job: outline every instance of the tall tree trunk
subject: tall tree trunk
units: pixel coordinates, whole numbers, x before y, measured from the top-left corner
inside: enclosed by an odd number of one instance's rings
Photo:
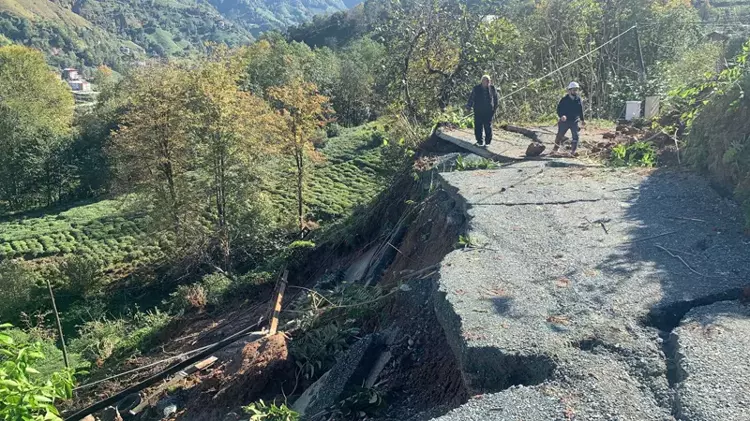
[[[297,213],[300,232],[304,229],[304,214],[303,191],[304,169],[304,151],[301,137],[302,133],[298,133],[297,123],[296,120],[293,124],[293,133],[295,140],[295,147],[294,151],[297,170],[297,184],[296,188],[297,192],[297,204],[298,206]]]

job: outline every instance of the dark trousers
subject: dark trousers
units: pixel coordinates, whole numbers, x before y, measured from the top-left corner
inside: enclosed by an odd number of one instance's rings
[[[558,131],[557,136],[555,142],[556,147],[563,145],[564,137],[570,129],[572,140],[572,145],[574,149],[576,147],[579,140],[579,121],[567,121],[563,122],[558,122]]]
[[[483,131],[484,133],[484,144],[490,144],[492,140],[492,117],[490,114],[489,116],[475,113],[474,118],[474,123],[475,135],[476,141],[481,143],[483,138]]]

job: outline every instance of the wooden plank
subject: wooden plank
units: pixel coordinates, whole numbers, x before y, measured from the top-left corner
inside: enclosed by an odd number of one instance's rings
[[[279,284],[275,301],[269,329],[269,335],[273,335],[277,333],[280,312],[282,308],[283,297],[285,289],[287,285],[288,274],[288,270],[284,270],[284,271]]]

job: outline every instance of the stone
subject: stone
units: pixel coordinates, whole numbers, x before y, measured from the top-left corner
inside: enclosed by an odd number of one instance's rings
[[[533,142],[528,145],[525,154],[526,157],[536,157],[540,155],[546,148],[546,146],[541,143],[535,142]]]

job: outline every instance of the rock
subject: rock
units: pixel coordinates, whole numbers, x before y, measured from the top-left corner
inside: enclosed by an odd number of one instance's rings
[[[616,133],[608,132],[604,133],[603,133],[602,137],[605,139],[615,139],[616,137]]]
[[[317,381],[306,390],[295,402],[291,407],[302,415],[302,420],[308,419],[335,404],[340,400],[341,395],[349,385],[356,384],[361,385],[368,375],[382,351],[383,343],[382,339],[376,335],[369,335],[356,342],[335,365]]]
[[[107,408],[102,412],[101,418],[100,416],[100,421],[123,421],[123,419],[120,414],[117,408],[112,406]]]
[[[535,142],[533,142],[528,145],[525,154],[528,157],[536,157],[540,155],[546,148],[546,146],[541,143]]]
[[[92,415],[87,415],[87,416],[81,419],[80,421],[96,421],[95,417]]]
[[[736,301],[728,301],[695,308],[687,314],[670,338],[677,362],[676,406],[679,419],[698,421],[737,421],[750,419],[750,360],[747,353],[750,348],[750,309]]]

